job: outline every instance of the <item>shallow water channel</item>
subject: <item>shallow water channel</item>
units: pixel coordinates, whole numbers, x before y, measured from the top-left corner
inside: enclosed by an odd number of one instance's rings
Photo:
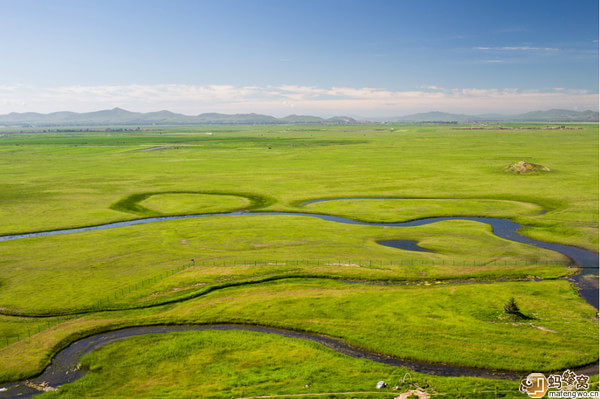
[[[192,331],[217,330],[224,331],[241,330],[280,335],[285,337],[302,339],[316,342],[335,351],[355,358],[366,359],[385,364],[398,367],[406,367],[414,371],[422,373],[443,376],[471,376],[487,378],[516,380],[524,376],[524,373],[494,371],[454,366],[443,364],[429,364],[389,357],[355,348],[337,339],[319,335],[262,326],[224,324],[200,325],[169,325],[149,326],[129,328],[103,333],[76,341],[58,353],[54,358],[50,366],[39,376],[28,381],[34,385],[39,385],[43,383],[53,387],[72,382],[84,376],[87,371],[77,368],[80,359],[84,355],[112,343],[131,337],[152,334]],[[21,381],[16,383],[4,385],[5,391],[0,393],[0,398],[28,398],[41,392]],[[587,375],[599,373],[597,365],[584,368],[577,371]]]
[[[519,379],[519,373],[500,372],[439,364],[428,364],[391,358],[355,348],[333,338],[281,329],[258,326],[234,325],[171,325],[167,326],[153,326],[129,328],[95,335],[75,342],[57,354],[48,368],[40,376],[30,381],[37,384],[45,381],[51,386],[57,386],[77,380],[86,373],[82,370],[77,370],[77,365],[81,356],[113,342],[130,337],[148,334],[196,330],[248,330],[310,340],[350,356],[358,358],[363,358],[391,365],[406,367],[418,372],[446,376],[477,376],[490,378]],[[447,220],[469,220],[489,224],[492,228],[495,235],[501,238],[560,252],[574,261],[583,271],[569,279],[576,285],[582,298],[598,310],[599,294],[598,285],[587,283],[589,276],[597,276],[599,260],[598,254],[572,246],[545,242],[520,235],[517,231],[522,225],[505,219],[478,217],[444,217],[428,218],[396,223],[375,223],[358,221],[342,217],[308,213],[276,212],[233,212],[227,213],[156,217],[78,228],[2,236],[1,241],[114,228],[172,220],[220,216],[247,217],[266,215],[280,215],[313,217],[328,221],[347,224],[377,226],[400,227],[420,226]],[[0,391],[0,398],[21,398],[30,397],[40,392],[22,382],[0,385],[6,391]],[[410,250],[423,250],[416,241],[404,240],[388,240],[379,244]],[[598,373],[598,366],[596,365],[581,371],[589,374]]]
[[[342,217],[312,213],[278,212],[232,212],[228,213],[200,214],[173,216],[155,217],[76,228],[0,236],[0,241],[73,233],[114,228],[166,221],[185,219],[226,216],[233,217],[249,217],[265,215],[298,216],[317,218],[328,221],[346,224],[393,227],[404,227],[421,226],[437,222],[452,220],[468,220],[488,224],[493,228],[493,234],[501,238],[521,243],[532,245],[559,252],[573,260],[581,269],[580,273],[569,278],[577,287],[582,298],[598,310],[599,304],[599,290],[595,284],[589,284],[590,276],[596,276],[599,269],[599,257],[596,253],[572,246],[547,242],[533,239],[522,235],[516,231],[523,225],[505,219],[482,217],[435,217],[419,219],[405,222],[388,223],[382,222],[364,222]],[[426,250],[418,246],[417,242],[409,240],[387,240],[379,244],[408,250],[421,251]]]

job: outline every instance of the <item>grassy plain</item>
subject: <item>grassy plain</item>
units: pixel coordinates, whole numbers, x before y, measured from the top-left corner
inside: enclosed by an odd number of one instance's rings
[[[197,397],[208,398],[260,396],[266,392],[279,395],[303,393],[356,392],[353,396],[344,395],[339,397],[376,397],[391,398],[400,392],[418,388],[432,390],[459,398],[466,392],[479,392],[482,398],[497,398],[512,397],[519,387],[516,381],[490,381],[474,378],[443,378],[428,376],[365,360],[350,358],[310,342],[244,331],[205,331],[136,337],[113,345],[86,356],[81,364],[92,371],[81,380],[66,387],[60,395],[52,393],[42,396],[49,398],[80,398],[104,396],[108,386],[112,387],[109,395],[114,398],[145,397],[169,397],[186,398]],[[374,389],[378,380],[388,381],[389,387],[381,391]],[[397,385],[400,389],[395,392],[391,389]],[[364,396],[359,392],[370,392]]]
[[[582,130],[533,130],[463,131],[445,127],[397,127],[392,133],[387,127],[359,126],[329,127],[262,127],[174,129],[164,132],[66,134],[6,134],[0,138],[0,161],[3,168],[2,195],[2,234],[95,224],[138,217],[111,209],[110,205],[130,195],[147,192],[175,191],[252,193],[277,199],[268,209],[297,210],[292,204],[305,199],[358,196],[398,196],[412,198],[453,198],[525,201],[539,204],[549,211],[543,215],[514,216],[520,221],[533,226],[527,234],[563,243],[570,243],[594,250],[597,243],[597,143],[597,126],[585,124]],[[514,175],[504,172],[504,167],[518,160],[527,160],[547,166],[554,172],[534,175]],[[168,148],[155,151],[142,151],[151,145]],[[452,203],[446,206],[452,212]]]
[[[594,309],[581,300],[567,281],[500,282],[538,277],[554,279],[573,272],[564,266],[569,260],[554,252],[496,238],[486,224],[456,220],[409,228],[345,225],[302,216],[242,215],[171,221],[113,229],[0,242],[0,310],[45,315],[49,318],[0,317],[0,373],[0,380],[28,376],[47,364],[49,355],[76,337],[121,326],[162,323],[229,322],[265,324],[329,334],[370,350],[416,359],[481,367],[539,371],[578,366],[598,359],[598,327]],[[354,126],[277,126],[195,127],[122,133],[0,133],[0,235],[92,225],[152,216],[245,210],[325,213],[369,221],[401,221],[433,216],[487,216],[508,218],[528,226],[523,232],[538,239],[577,246],[598,252],[598,126],[585,125],[579,130],[511,130],[462,131],[448,126]],[[508,163],[524,160],[548,166],[553,172],[518,176],[503,171]],[[376,244],[383,239],[411,239],[433,252],[404,251]],[[506,320],[501,306],[513,295],[531,320]],[[305,200],[343,197],[403,197],[395,200],[340,200],[302,205]],[[181,303],[136,310],[124,309],[175,300]],[[348,284],[337,280],[372,281],[391,285]],[[440,378],[440,387],[455,384]],[[247,281],[253,285],[227,288]],[[478,284],[458,284],[470,278]],[[97,389],[110,380],[97,380]],[[69,313],[70,321],[55,315]],[[119,312],[97,312],[111,307]],[[303,276],[311,279],[284,280]]]
[[[29,319],[31,335],[0,350],[3,359],[1,379],[9,379],[34,373],[48,361],[47,354],[76,339],[100,331],[139,325],[207,323],[227,323],[260,324],[322,334],[340,338],[355,346],[376,352],[411,359],[492,369],[548,371],[574,367],[593,363],[598,357],[596,311],[581,300],[568,282],[562,281],[410,286],[402,287],[353,284],[336,281],[295,279],[245,287],[234,287],[214,292],[202,297],[169,306],[117,312],[103,312],[51,321],[49,328],[43,328],[38,334],[35,329],[40,319]],[[520,305],[525,318],[513,318],[503,313],[503,305],[513,296]]]
[[[488,217],[509,218],[518,215],[534,215],[543,212],[543,207],[537,204],[519,201],[493,200],[460,198],[462,199],[417,199],[410,198],[406,199],[353,199],[326,201],[308,204],[303,207],[313,212],[331,214],[342,213],[354,219],[372,221],[393,222],[413,220],[416,213],[422,218],[427,217],[456,216],[479,216],[484,215]]]
[[[3,242],[0,246],[0,258],[8,265],[2,274],[3,288],[0,292],[2,308],[26,312],[56,312],[62,310],[81,310],[103,301],[113,305],[147,301],[173,290],[198,290],[216,284],[292,273],[332,275],[342,278],[393,281],[407,281],[458,278],[524,278],[528,276],[553,277],[568,273],[566,258],[551,251],[500,239],[492,235],[487,225],[470,221],[448,221],[420,227],[398,228],[346,225],[298,216],[264,216],[242,215],[174,221],[71,234],[31,238]],[[375,242],[381,239],[415,239],[434,252],[415,253],[381,246]],[[167,277],[168,272],[191,263],[193,258],[195,266]],[[141,280],[156,279],[140,287]]]

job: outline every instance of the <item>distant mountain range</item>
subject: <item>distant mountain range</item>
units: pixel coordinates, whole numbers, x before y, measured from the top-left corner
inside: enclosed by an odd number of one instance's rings
[[[184,115],[167,111],[163,111],[144,113],[132,112],[119,108],[86,113],[64,112],[56,112],[47,114],[35,113],[13,113],[0,115],[0,125],[7,126],[87,126],[110,125],[179,125],[226,124],[351,124],[360,122],[352,118],[343,116],[325,119],[320,117],[305,115],[292,115],[282,118],[276,118],[272,116],[252,113],[248,114],[232,114],[206,113],[195,116]],[[388,122],[428,122],[432,123],[499,122],[598,122],[600,113],[590,110],[581,112],[555,109],[555,110],[529,112],[517,115],[503,115],[497,114],[475,115],[453,114],[441,112],[433,112],[414,114],[401,117],[373,119],[369,121]]]
[[[13,126],[86,126],[109,125],[190,125],[213,124],[265,124],[312,123],[320,124],[358,123],[353,118],[342,116],[325,119],[313,116],[291,115],[284,118],[276,118],[272,116],[252,113],[248,114],[232,114],[206,113],[195,116],[191,116],[165,111],[144,113],[132,112],[119,108],[85,113],[63,112],[56,112],[47,114],[35,113],[13,113],[0,115],[0,125]]]
[[[545,111],[537,111],[514,115],[491,114],[477,115],[453,114],[441,112],[431,112],[414,114],[396,118],[388,118],[387,121],[394,122],[439,122],[446,123],[455,122],[459,123],[472,122],[575,122],[599,122],[599,113],[594,111],[589,110],[581,112],[561,109],[553,109]]]

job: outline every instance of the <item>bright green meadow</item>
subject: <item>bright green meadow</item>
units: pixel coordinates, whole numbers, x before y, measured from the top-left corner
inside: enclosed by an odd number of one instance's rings
[[[303,393],[338,392],[355,392],[351,397],[368,397],[375,395],[391,399],[394,395],[393,387],[397,386],[404,391],[435,385],[439,392],[456,398],[465,397],[460,392],[478,392],[482,398],[510,398],[518,388],[518,383],[513,381],[490,381],[474,378],[443,378],[421,375],[408,370],[348,357],[310,342],[257,333],[234,331],[204,331],[140,337],[117,343],[85,357],[81,365],[93,371],[76,383],[66,386],[61,394],[47,394],[42,397],[79,398],[105,396],[107,386],[111,386],[110,397],[125,398],[139,396],[153,396],[187,398],[201,397],[206,398],[259,396],[265,392],[280,395]],[[374,383],[382,379],[392,385],[378,393]]]
[[[497,238],[488,224],[465,220],[447,220],[417,227],[402,227],[344,224],[301,215],[307,213],[340,216],[367,222],[399,222],[429,217],[468,216],[506,218],[524,225],[521,233],[536,239],[575,246],[598,253],[598,126],[583,124],[555,130],[537,129],[465,130],[453,125],[306,125],[171,127],[145,131],[97,133],[0,133],[0,235],[54,230],[161,216],[230,213],[236,214],[171,220],[101,230],[0,241],[0,382],[26,378],[40,372],[56,352],[82,336],[129,326],[160,324],[231,323],[272,326],[326,335],[373,352],[425,362],[529,373],[571,369],[598,362],[598,311],[581,299],[567,276],[578,272],[569,259],[557,252]],[[81,363],[91,371],[83,378],[46,397],[237,397],[329,393],[329,397],[393,397],[393,390],[376,391],[378,380],[399,381],[408,370],[350,358],[313,343],[261,333],[238,331],[204,331],[129,338],[87,355]],[[413,383],[399,386],[403,390],[419,388],[447,397],[518,397],[518,381],[441,377],[412,373]],[[518,160],[547,166],[551,171],[518,175],[504,170]],[[382,240],[413,240],[427,252],[397,249],[377,244]],[[506,314],[502,307],[513,296],[518,303],[521,315]],[[290,215],[263,214],[259,212],[286,212]]]

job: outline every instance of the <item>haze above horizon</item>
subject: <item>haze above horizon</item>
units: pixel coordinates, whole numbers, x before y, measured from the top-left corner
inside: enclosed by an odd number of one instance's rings
[[[126,1],[25,0],[17,2],[0,0],[0,34],[6,38],[0,70],[0,114],[19,112],[93,111],[118,107],[138,112],[166,110],[186,114],[219,113],[262,113],[280,117],[292,114],[308,114],[321,116],[388,117],[436,110],[455,113],[520,113],[542,109],[598,110],[598,2],[534,1],[523,2],[510,0],[501,2],[427,0],[423,1],[322,1],[284,2],[271,0],[245,1],[240,0],[198,1],[134,0]]]

